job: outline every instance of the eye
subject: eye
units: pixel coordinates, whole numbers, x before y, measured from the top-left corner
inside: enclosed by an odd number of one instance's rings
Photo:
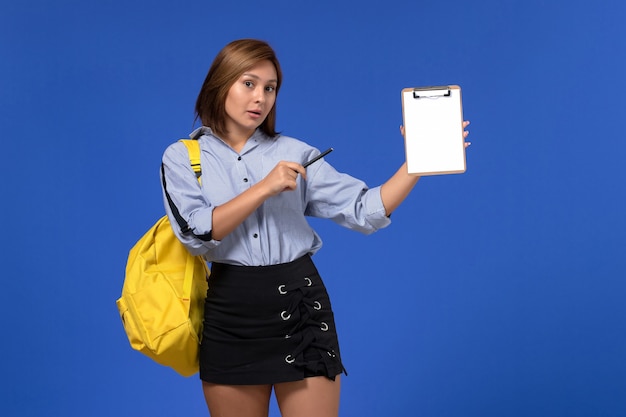
[[[252,87],[250,88],[254,87],[254,83],[251,81],[247,80],[243,82],[246,87]]]
[[[276,89],[276,87],[274,86],[267,86],[266,89],[267,92],[274,92]]]

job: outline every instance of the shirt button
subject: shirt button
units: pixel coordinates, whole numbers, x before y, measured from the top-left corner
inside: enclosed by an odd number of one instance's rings
[[[240,155],[237,159],[239,161],[243,160],[242,159]]]
[[[248,178],[244,178],[243,180],[244,182],[248,182]]]
[[[258,238],[258,234],[256,233],[254,233],[253,236],[254,238]]]

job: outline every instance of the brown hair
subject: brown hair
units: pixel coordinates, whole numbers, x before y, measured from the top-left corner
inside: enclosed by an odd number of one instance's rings
[[[242,74],[263,60],[268,60],[274,65],[277,75],[276,94],[278,94],[282,79],[282,74],[279,63],[274,51],[267,42],[253,39],[242,39],[233,41],[224,47],[216,56],[208,72],[196,101],[195,111],[197,120],[199,118],[203,125],[210,127],[218,135],[223,136],[226,132],[225,119],[226,121],[225,103],[227,95],[231,87]],[[278,135],[275,130],[276,116],[276,103],[260,126],[259,128],[267,135],[272,137]]]

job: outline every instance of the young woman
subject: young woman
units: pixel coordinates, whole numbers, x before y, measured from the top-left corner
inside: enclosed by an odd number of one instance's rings
[[[196,112],[203,125],[189,136],[199,141],[201,149],[202,185],[198,183],[190,166],[186,149],[182,143],[174,143],[164,152],[163,165],[169,194],[182,215],[189,223],[192,233],[184,234],[175,228],[175,232],[192,254],[202,254],[211,265],[210,283],[205,304],[205,314],[200,356],[200,377],[210,414],[214,417],[267,417],[272,388],[283,417],[329,417],[338,415],[341,372],[345,372],[340,353],[331,304],[323,282],[310,257],[322,247],[321,239],[307,223],[305,216],[328,218],[345,227],[369,234],[390,224],[389,216],[407,196],[419,178],[407,174],[406,163],[382,186],[370,188],[362,181],[337,171],[322,158],[304,169],[302,164],[320,154],[317,149],[299,140],[278,134],[275,130],[276,111],[275,102],[282,80],[280,65],[271,47],[263,41],[246,39],[230,42],[215,58],[197,99]],[[176,225],[166,201],[166,210]]]

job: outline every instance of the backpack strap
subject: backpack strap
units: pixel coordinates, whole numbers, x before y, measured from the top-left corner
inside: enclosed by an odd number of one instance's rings
[[[188,150],[190,162],[192,168],[195,173],[198,180],[201,184],[201,177],[202,173],[200,155],[200,148],[198,140],[190,139],[180,139],[180,142],[184,143]]]
[[[201,164],[201,153],[198,140],[188,139],[179,139],[187,147],[190,163],[198,181],[201,185],[201,177],[202,173]],[[191,300],[191,296],[192,286],[196,269],[197,260],[193,257],[188,256],[186,263],[185,274],[183,285],[183,289],[182,298],[185,302]],[[208,277],[208,268],[205,262],[201,260],[200,261],[204,268],[206,277]],[[186,229],[180,229],[182,230],[192,231],[191,230],[185,221]]]
[[[187,222],[182,217],[179,211],[173,202],[167,190],[163,163],[161,166],[161,174],[163,187],[169,205],[173,215],[175,218],[183,234],[191,233],[200,240],[207,241],[212,240],[211,232],[201,235],[196,235],[189,226]],[[201,174],[202,174],[200,158],[201,153],[200,150],[200,146],[198,140],[190,139],[181,139],[180,141],[184,143],[188,150],[190,163],[193,170],[199,183],[201,183]]]

